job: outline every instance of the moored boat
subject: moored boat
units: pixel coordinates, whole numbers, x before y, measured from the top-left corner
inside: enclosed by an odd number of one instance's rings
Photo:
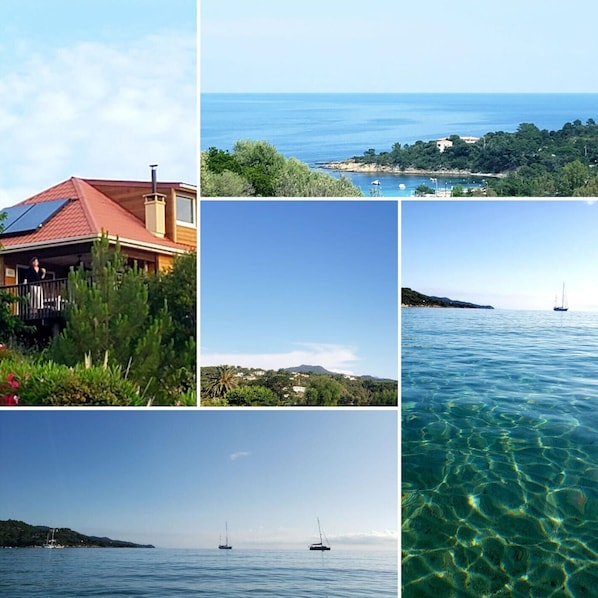
[[[64,546],[60,544],[58,544],[55,538],[55,530],[56,529],[52,528],[51,537],[50,536],[50,532],[48,532],[46,543],[42,546],[45,548],[51,549],[55,549],[64,548]]]
[[[218,548],[221,549],[232,549],[232,545],[229,544],[228,535],[228,531],[227,522],[225,522],[225,530],[226,528],[225,535],[225,542],[223,545],[220,541]]]
[[[560,307],[557,302],[557,297],[555,297],[555,304],[553,308],[554,311],[564,312],[568,311],[568,307],[566,303],[565,292],[565,285],[563,282],[561,306],[560,304]]]
[[[324,544],[322,538],[322,533],[319,518],[317,518],[319,532],[320,542],[309,545],[309,550],[316,551],[327,551],[331,550],[330,546],[326,538],[327,544]],[[325,533],[324,536],[325,538]]]

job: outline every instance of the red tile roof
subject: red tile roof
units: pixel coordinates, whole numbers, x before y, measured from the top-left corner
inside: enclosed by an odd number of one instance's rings
[[[51,242],[98,237],[104,231],[112,237],[119,237],[121,244],[133,243],[137,245],[151,245],[155,249],[164,248],[169,254],[174,250],[187,250],[187,246],[157,237],[148,231],[142,221],[82,179],[73,177],[68,180],[58,184],[23,201],[19,205],[24,205],[64,198],[68,198],[72,200],[39,229],[35,231],[3,238],[2,245],[8,250],[13,247]]]

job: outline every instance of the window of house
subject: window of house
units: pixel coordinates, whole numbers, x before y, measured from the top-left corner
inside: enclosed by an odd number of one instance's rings
[[[190,226],[195,226],[196,222],[195,217],[195,203],[194,198],[182,195],[176,195],[176,217],[177,223]]]

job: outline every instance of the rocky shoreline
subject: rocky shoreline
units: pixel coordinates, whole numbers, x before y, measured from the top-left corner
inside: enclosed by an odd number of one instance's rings
[[[352,160],[343,160],[317,164],[322,168],[339,171],[365,173],[384,173],[402,175],[425,176],[469,177],[490,178],[505,178],[507,175],[503,173],[481,173],[455,169],[431,170],[412,168],[406,168],[402,169],[397,166],[390,166],[371,163],[363,163]]]

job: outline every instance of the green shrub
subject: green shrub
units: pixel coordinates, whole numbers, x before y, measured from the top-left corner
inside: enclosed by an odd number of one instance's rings
[[[123,377],[119,367],[95,367],[87,368],[82,365],[70,367],[50,362],[38,363],[23,359],[5,359],[0,362],[0,380],[5,380],[11,372],[19,382],[20,386],[15,392],[19,395],[19,405],[24,406],[36,405],[53,406],[126,406],[143,405],[147,402],[141,394],[138,386]]]
[[[243,386],[230,390],[224,397],[228,405],[235,406],[275,406],[279,404],[279,400],[276,394],[269,388],[262,386],[254,385],[256,386]]]

